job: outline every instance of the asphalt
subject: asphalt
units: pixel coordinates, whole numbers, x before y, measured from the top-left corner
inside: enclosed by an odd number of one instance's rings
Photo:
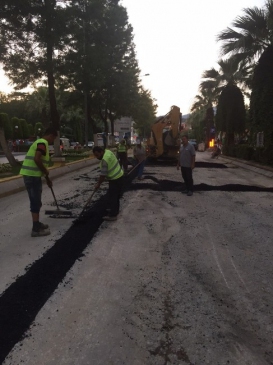
[[[227,156],[222,155],[218,157],[222,162],[226,163],[230,163],[234,165],[251,171],[258,174],[272,178],[273,178],[273,168],[268,166],[261,165],[250,161],[242,160]],[[89,166],[93,166],[94,164],[98,164],[98,160],[97,160],[92,157],[87,159],[66,164],[63,167],[62,164],[56,164],[50,168],[50,176],[53,180],[67,173],[73,172]],[[25,190],[25,188],[22,176],[16,176],[0,179],[0,198],[16,193],[20,191]]]

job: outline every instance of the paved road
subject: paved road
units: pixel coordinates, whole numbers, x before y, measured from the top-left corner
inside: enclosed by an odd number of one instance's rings
[[[136,365],[195,364],[272,365],[273,302],[272,239],[273,235],[272,216],[273,194],[272,179],[236,167],[229,162],[221,166],[219,161],[212,162],[207,153],[198,153],[199,166],[194,171],[195,192],[192,198],[181,194],[181,176],[172,165],[146,166],[145,180],[132,182],[127,188],[122,201],[122,210],[117,222],[102,222],[101,218],[105,211],[104,188],[97,193],[87,220],[81,224],[71,226],[71,219],[59,220],[43,216],[43,221],[51,225],[52,236],[31,240],[26,192],[1,199],[0,228],[2,236],[0,246],[0,311],[1,354],[11,350],[4,364],[85,365],[131,364]],[[57,198],[63,207],[78,212],[91,192],[98,171],[94,168],[61,177],[54,182]],[[49,208],[52,199],[45,187],[44,200]]]
[[[13,153],[13,154],[16,160],[17,159],[19,161],[23,161],[25,157],[26,153],[20,153],[20,152],[18,153],[17,152]],[[7,163],[8,163],[8,161],[6,157],[4,156],[0,156],[0,164]]]

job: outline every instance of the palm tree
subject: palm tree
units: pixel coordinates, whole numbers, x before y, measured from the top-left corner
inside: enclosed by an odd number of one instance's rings
[[[239,85],[243,92],[247,92],[250,85],[250,80],[252,73],[253,68],[244,61],[241,61],[238,57],[234,56],[228,59],[218,61],[219,70],[212,68],[203,72],[202,76],[203,80],[200,84],[200,90],[213,89],[214,91],[214,98],[217,99],[225,86],[228,84],[234,84]]]
[[[222,50],[222,55],[236,55],[237,59],[243,60],[247,65],[254,65],[254,70],[253,79],[251,83],[252,91],[250,102],[250,113],[253,127],[258,131],[264,131],[271,135],[271,140],[267,137],[267,144],[272,143],[273,133],[273,125],[272,121],[273,107],[272,99],[273,91],[273,0],[267,0],[263,8],[256,7],[244,9],[244,15],[238,17],[233,21],[232,26],[221,32],[218,36],[218,41],[223,41]]]
[[[194,129],[200,140],[204,140],[206,145],[208,145],[211,136],[210,133],[211,130],[214,126],[214,111],[213,107],[216,105],[217,95],[217,91],[213,82],[211,84],[207,83],[206,87],[200,87],[200,94],[195,96],[195,101],[192,106],[191,109],[192,114],[190,120]]]
[[[217,104],[216,125],[218,131],[225,132],[227,133],[227,144],[234,144],[234,133],[240,133],[244,131],[245,123],[245,109],[243,93],[237,85],[240,85],[243,91],[248,90],[248,86],[250,82],[250,73],[252,66],[241,60],[238,57],[234,56],[225,60],[222,59],[218,62],[219,70],[213,68],[204,72],[202,76],[203,80],[200,85],[200,90],[205,90],[208,88],[214,87],[214,91],[218,102]]]

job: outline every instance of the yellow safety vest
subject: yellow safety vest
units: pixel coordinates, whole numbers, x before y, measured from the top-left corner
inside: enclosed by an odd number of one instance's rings
[[[122,169],[115,155],[109,150],[105,150],[102,160],[104,160],[105,160],[108,166],[108,170],[107,179],[110,180],[115,180],[119,178],[124,174]],[[100,168],[102,168],[102,161],[100,163]]]
[[[126,152],[127,148],[126,150],[126,145],[125,144],[121,144],[121,142],[118,146],[118,152]]]
[[[46,156],[42,156],[42,161],[46,168],[48,167],[50,159],[49,153],[48,142],[47,140],[41,138],[41,139],[36,140],[30,147],[28,151],[19,174],[27,176],[41,177],[43,174],[42,172],[36,164],[34,160],[35,155],[37,150],[37,145],[40,143],[44,143],[46,146]]]

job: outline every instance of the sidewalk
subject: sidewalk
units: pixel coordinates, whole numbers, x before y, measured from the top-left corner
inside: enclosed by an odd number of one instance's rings
[[[92,157],[86,159],[69,163],[63,166],[57,165],[57,164],[50,168],[49,167],[50,173],[50,178],[53,180],[58,177],[71,172],[76,171],[89,166],[92,166],[100,162],[96,159]],[[0,198],[16,193],[26,189],[24,183],[23,178],[20,174],[19,176],[15,176],[1,179],[0,182]]]
[[[267,177],[273,178],[273,167],[262,165],[259,164],[251,161],[243,160],[227,156],[223,155],[219,155],[220,159],[230,161],[235,165],[245,169],[250,170],[256,173],[263,175]]]
[[[25,157],[26,153],[27,152],[12,152],[12,154],[15,158],[15,159],[19,161],[23,161]],[[8,163],[8,159],[4,156],[6,155],[1,154],[0,157],[0,164]]]

